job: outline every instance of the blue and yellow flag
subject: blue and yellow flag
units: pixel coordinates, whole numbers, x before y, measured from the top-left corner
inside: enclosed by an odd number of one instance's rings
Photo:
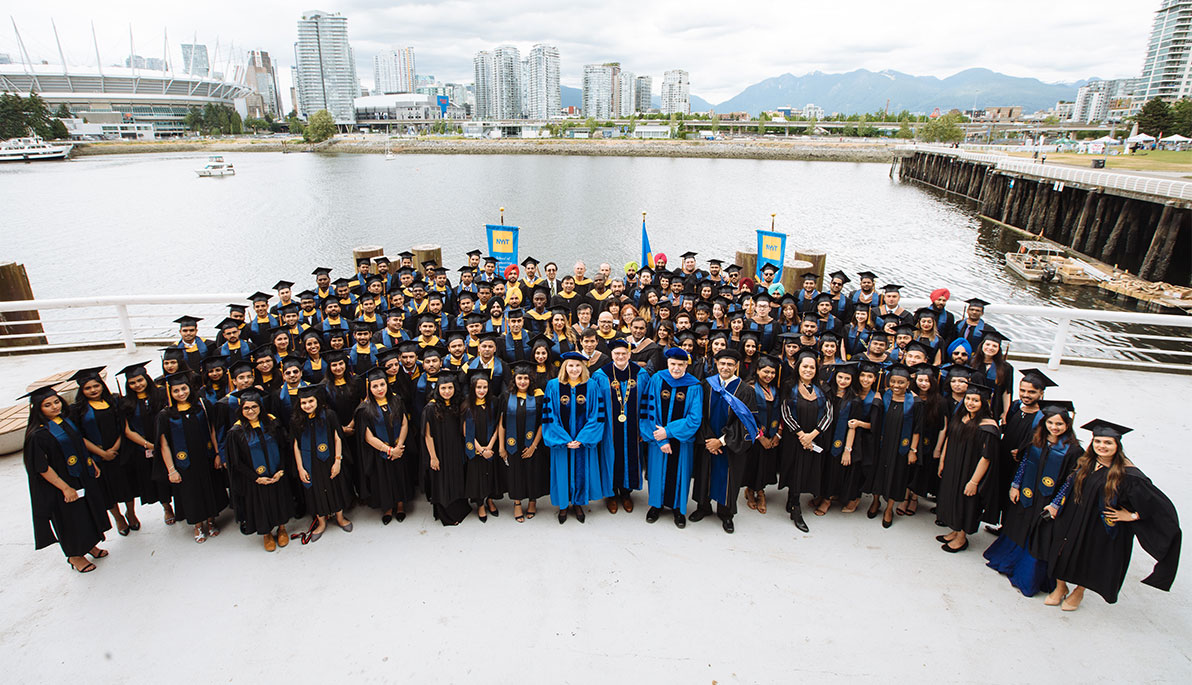
[[[486,225],[489,255],[496,258],[498,262],[497,274],[502,274],[505,268],[510,265],[515,265],[519,264],[518,253],[518,240],[519,228],[515,226],[493,225]]]
[[[761,270],[765,264],[773,264],[777,269],[775,282],[781,282],[784,261],[786,234],[758,229],[757,234],[758,241],[757,276],[761,277]]]
[[[641,257],[640,264],[641,268],[649,267],[650,269],[654,269],[653,256],[646,228],[646,222],[643,216],[641,234]]]

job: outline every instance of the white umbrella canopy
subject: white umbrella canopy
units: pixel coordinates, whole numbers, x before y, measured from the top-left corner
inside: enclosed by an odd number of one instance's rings
[[[1187,137],[1177,134],[1172,135],[1164,137],[1160,139],[1160,142],[1192,142],[1192,138]]]
[[[1088,142],[1096,143],[1115,144],[1121,142],[1111,136],[1107,135],[1099,138]]]
[[[1156,138],[1147,134],[1143,133],[1138,134],[1134,135],[1127,138],[1127,142],[1134,143],[1139,143],[1152,142],[1156,140]]]

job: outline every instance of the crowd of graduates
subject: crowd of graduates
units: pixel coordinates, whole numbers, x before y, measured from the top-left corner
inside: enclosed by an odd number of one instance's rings
[[[1073,402],[1044,397],[1053,382],[1038,368],[1017,373],[1005,359],[1009,340],[983,319],[986,301],[970,298],[959,321],[946,307],[951,294],[943,288],[930,293],[931,305],[912,312],[901,306],[901,285],[882,284],[872,272],[829,274],[823,293],[814,274],[803,276],[801,290],[786,294],[771,264],[756,278],[715,258],[702,270],[689,251],[672,271],[661,254],[653,265],[626,264],[622,274],[603,263],[591,277],[581,261],[568,274],[530,258],[499,271],[497,260],[472,250],[452,281],[448,268],[403,251],[399,261],[360,259],[353,277],[331,279],[332,268],[315,268],[309,290],[284,280],[230,308],[210,339],[199,335],[200,318],[179,317],[179,340],[163,350],[159,377],[142,362],[118,371],[124,385],[114,394],[97,367],[77,372],[78,394],[69,407],[52,386],[33,390],[25,451],[37,548],[59,543],[73,569],[88,573],[108,551],[97,546],[109,529],[125,536],[141,527],[135,504],[160,504],[167,525],[185,520],[198,543],[220,534],[218,518],[229,505],[240,533],[260,535],[265,550],[319,540],[330,524],[351,533],[347,512],[362,503],[388,524],[402,521],[421,496],[444,526],[500,516],[497,502],[508,498],[519,524],[536,517],[538,500],[548,496],[559,522],[584,521],[592,504],[632,513],[635,492],[647,490],[647,523],[668,515],[679,529],[712,516],[728,534],[734,531],[739,499],[758,514],[768,513],[767,493],[786,489],[784,512],[801,532],[810,531],[804,514],[855,513],[868,496],[867,516],[887,528],[930,502],[944,553],[962,552],[983,523],[999,535],[984,557],[1027,596],[1047,590],[1046,603],[1074,611],[1088,587],[1113,603],[1122,585],[1135,538],[1158,563],[1145,583],[1167,590],[1176,574],[1181,534],[1174,506],[1123,453],[1124,426],[1098,419],[1083,425],[1093,436],[1084,448],[1075,433]],[[309,515],[310,526],[291,534],[287,526]]]

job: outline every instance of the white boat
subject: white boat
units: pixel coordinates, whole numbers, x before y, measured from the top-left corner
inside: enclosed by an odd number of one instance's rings
[[[220,177],[224,176],[235,175],[235,171],[233,165],[224,161],[223,157],[219,155],[213,155],[208,158],[208,162],[204,167],[194,170],[199,177]]]
[[[73,143],[48,143],[38,137],[34,136],[0,141],[0,161],[27,161],[44,160],[67,159],[73,148]]]
[[[396,155],[392,151],[391,144],[388,140],[386,144],[385,159],[386,161],[390,161],[396,159]]]
[[[1084,261],[1069,257],[1063,248],[1049,242],[1032,240],[1021,240],[1018,252],[1005,252],[1005,261],[1007,268],[1028,281],[1043,282],[1055,281],[1075,285],[1088,285],[1098,281],[1099,272]]]

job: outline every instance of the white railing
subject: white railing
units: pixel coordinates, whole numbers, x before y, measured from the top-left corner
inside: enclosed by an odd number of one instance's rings
[[[1076,183],[1182,200],[1192,200],[1192,183],[1137,175],[1079,169],[1065,166],[1042,164],[1034,160],[1019,159],[997,154],[984,154],[945,146],[917,145],[898,147],[900,151],[940,154],[983,163],[993,164],[997,170],[1026,174],[1059,182]]]
[[[1192,316],[993,303],[986,308],[986,320],[1011,339],[1012,356],[1043,361],[1053,370],[1064,361],[1108,366],[1192,372]],[[244,292],[198,295],[118,296],[0,302],[0,313],[36,310],[40,316],[30,321],[0,321],[0,328],[6,329],[0,340],[45,336],[47,343],[0,348],[0,353],[38,352],[85,347],[110,347],[122,345],[131,352],[140,344],[161,344],[177,339],[177,326],[172,320],[183,314],[205,317],[199,331],[214,338],[213,327],[226,313],[226,304],[246,302]],[[925,299],[903,298],[903,306],[910,310],[929,304]],[[949,308],[960,321],[964,318],[963,302]],[[30,332],[33,323],[42,323],[45,333]]]
[[[161,343],[176,339],[178,326],[172,321],[183,314],[202,317],[207,324],[203,329],[210,329],[227,314],[227,304],[246,303],[246,293],[214,293],[216,294],[134,295],[31,300],[25,301],[0,301],[0,342],[44,337],[46,342],[6,347],[0,345],[0,353],[30,352],[89,347],[108,347],[121,345],[133,352],[139,344]],[[37,311],[39,316],[26,320],[4,319],[3,313]],[[36,330],[39,323],[42,331]]]

